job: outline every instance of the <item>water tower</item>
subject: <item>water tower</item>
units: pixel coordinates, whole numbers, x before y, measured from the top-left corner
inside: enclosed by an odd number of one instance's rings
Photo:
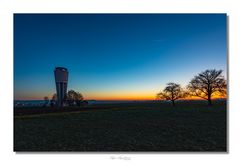
[[[54,72],[56,85],[57,97],[57,105],[59,106],[63,106],[64,99],[67,93],[67,89],[68,77],[68,70],[66,68],[62,67],[56,67]]]

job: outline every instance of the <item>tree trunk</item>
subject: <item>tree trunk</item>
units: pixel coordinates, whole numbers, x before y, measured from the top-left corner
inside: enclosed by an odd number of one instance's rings
[[[208,105],[211,106],[212,104],[211,96],[209,94],[208,99]]]
[[[176,101],[172,100],[172,105],[175,106],[175,102]]]

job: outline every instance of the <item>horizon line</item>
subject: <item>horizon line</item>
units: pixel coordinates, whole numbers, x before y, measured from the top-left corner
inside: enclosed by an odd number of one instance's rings
[[[156,99],[113,99],[111,100],[112,99],[108,100],[110,99],[103,100],[105,99],[100,100],[102,99],[83,99],[86,101],[170,101],[172,100]],[[39,100],[44,101],[44,99],[43,99],[15,99],[12,101],[41,101]],[[174,101],[183,100],[203,100],[203,101],[206,99],[198,98],[182,98],[184,99],[179,99]],[[227,97],[220,97],[216,98],[212,98],[212,100],[223,99],[227,99]],[[50,98],[49,100],[51,100]]]

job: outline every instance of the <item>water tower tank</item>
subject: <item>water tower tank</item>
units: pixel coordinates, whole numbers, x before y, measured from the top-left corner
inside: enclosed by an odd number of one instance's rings
[[[54,72],[55,78],[56,87],[57,95],[57,105],[59,106],[63,106],[64,100],[67,93],[67,89],[68,77],[68,70],[66,68],[62,67],[56,67]]]

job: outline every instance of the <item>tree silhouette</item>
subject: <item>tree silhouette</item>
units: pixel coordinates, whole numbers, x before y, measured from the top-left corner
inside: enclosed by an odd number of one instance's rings
[[[226,94],[226,81],[222,75],[222,70],[217,70],[213,69],[211,70],[207,70],[203,72],[202,72],[193,78],[190,82],[188,86],[189,91],[190,95],[199,97],[208,101],[208,105],[212,105],[212,95],[215,94]]]
[[[53,102],[54,101],[57,101],[57,94],[55,92],[52,97]]]
[[[50,102],[50,106],[52,107],[56,104],[57,100],[57,95],[58,94],[54,93]]]
[[[186,97],[187,93],[181,88],[180,84],[176,84],[176,83],[171,82],[167,84],[167,85],[163,91],[158,93],[157,96],[158,100],[159,99],[171,100],[173,106],[175,106],[175,100],[179,100],[178,99]]]
[[[49,98],[46,96],[42,99],[44,99],[44,105],[42,106],[47,106],[49,102]]]
[[[73,106],[75,102],[77,105],[80,105],[83,99],[83,98],[82,94],[73,90],[69,90],[66,97],[66,100],[70,106]]]

